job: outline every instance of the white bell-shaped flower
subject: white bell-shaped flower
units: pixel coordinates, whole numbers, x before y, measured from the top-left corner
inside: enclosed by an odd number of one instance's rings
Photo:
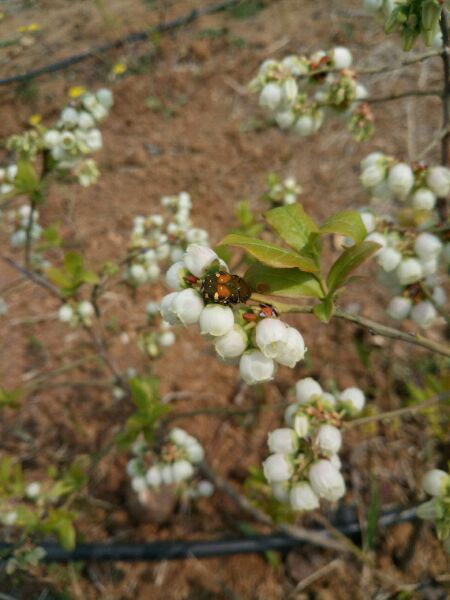
[[[333,465],[329,460],[322,459],[314,463],[311,467],[309,473],[309,481],[314,492],[320,497],[330,501],[336,501],[342,497],[345,493],[345,482],[340,472]]]
[[[241,377],[248,385],[252,385],[269,381],[273,379],[275,372],[275,364],[273,360],[264,356],[259,350],[252,350],[242,354],[239,365]]]
[[[308,482],[299,482],[291,488],[289,496],[290,503],[293,509],[297,511],[310,511],[319,507],[319,499]]]

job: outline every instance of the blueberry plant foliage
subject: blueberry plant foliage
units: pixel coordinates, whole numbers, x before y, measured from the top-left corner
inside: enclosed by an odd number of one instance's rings
[[[302,188],[293,177],[281,178],[271,173],[262,199],[267,209],[256,214],[245,201],[236,206],[238,225],[213,247],[207,231],[195,226],[191,219],[192,199],[185,191],[161,198],[161,213],[134,216],[127,253],[93,269],[80,253],[66,249],[56,226],[42,228],[38,218],[45,209],[47,186],[75,182],[83,187],[94,184],[100,173],[92,155],[102,147],[101,127],[113,105],[113,94],[106,88],[91,92],[77,87],[56,123],[45,127],[38,119],[31,128],[5,142],[12,160],[0,168],[1,229],[9,236],[11,251],[1,259],[24,277],[45,289],[58,302],[58,319],[69,327],[82,329],[109,374],[107,383],[114,398],[134,406],[113,443],[94,456],[78,456],[62,471],[51,469],[43,481],[30,480],[18,456],[3,456],[0,460],[0,516],[6,540],[19,542],[7,559],[10,571],[34,564],[42,555],[38,548],[43,535],[55,535],[67,549],[76,544],[76,521],[82,511],[90,475],[108,451],[127,452],[130,488],[142,505],[159,490],[168,488],[174,497],[188,503],[212,496],[216,485],[222,493],[231,493],[208,467],[203,442],[170,422],[178,416],[172,405],[162,400],[152,365],[175,340],[182,327],[194,326],[213,348],[218,360],[236,366],[245,385],[259,385],[282,377],[282,368],[293,368],[307,357],[308,339],[283,320],[286,313],[309,314],[326,324],[335,318],[350,321],[379,335],[422,347],[449,360],[450,348],[441,341],[341,310],[338,297],[353,284],[358,267],[372,258],[379,264],[382,282],[391,293],[386,315],[399,322],[409,318],[421,331],[447,319],[445,283],[450,257],[447,199],[449,194],[450,94],[447,7],[438,0],[391,2],[364,2],[365,7],[386,21],[386,31],[400,31],[404,51],[410,50],[419,36],[435,50],[419,60],[442,56],[445,80],[442,88],[443,127],[437,139],[442,149],[441,164],[410,163],[374,150],[361,161],[361,184],[368,194],[366,206],[337,212],[320,221],[306,212],[301,202]],[[296,383],[292,401],[285,403],[284,424],[268,434],[268,452],[261,469],[256,465],[245,487],[251,496],[256,488],[265,496],[270,522],[285,516],[319,509],[321,502],[338,502],[347,491],[339,454],[343,441],[342,431],[366,409],[366,394],[355,384],[343,390],[324,389],[324,383],[305,376]],[[369,90],[358,81],[365,69],[357,70],[348,48],[339,48],[264,62],[249,87],[259,94],[259,104],[287,135],[318,135],[325,118],[336,118],[345,124],[358,142],[369,138],[375,127]],[[164,272],[168,294],[147,304],[144,326],[139,327],[139,346],[149,359],[149,372],[120,371],[109,354],[103,321],[103,304],[109,287],[120,281],[132,297],[136,289],[160,281]],[[423,490],[433,498],[419,507],[418,516],[435,521],[438,537],[448,550],[450,542],[449,474],[434,468],[424,479]],[[0,388],[0,408],[15,410],[36,383],[11,389]],[[323,249],[329,236],[340,241],[338,256],[330,263]],[[49,249],[60,251],[55,265],[49,258]],[[7,300],[1,299],[0,315],[8,314]],[[311,538],[327,546],[327,539],[315,533]],[[448,402],[448,394],[440,394],[432,402]],[[241,508],[250,506],[248,501],[239,500]]]

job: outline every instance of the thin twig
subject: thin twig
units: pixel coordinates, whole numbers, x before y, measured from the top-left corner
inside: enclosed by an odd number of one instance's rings
[[[9,257],[5,256],[1,256],[1,259],[17,271],[21,273],[26,277],[41,287],[42,287],[48,291],[54,296],[58,298],[61,301],[63,301],[62,295],[60,294],[59,290],[44,277],[36,273],[29,271],[27,268],[23,267],[13,259]]]
[[[450,42],[446,10],[445,6],[442,10],[440,20],[440,28],[442,33],[443,47],[441,55],[443,63],[443,74],[444,82],[441,96],[442,100],[442,120],[443,118],[442,129],[447,132],[443,137],[441,143],[441,165],[448,167],[450,159],[449,149],[450,151]],[[436,207],[441,224],[447,222],[447,201],[445,197],[438,198]]]
[[[377,97],[378,96],[370,97],[370,96],[364,99],[364,102],[371,103],[381,103],[400,99],[410,97],[425,97],[430,96],[441,97],[443,93],[439,90],[408,90],[395,94],[395,93]]]
[[[294,591],[295,595],[303,591],[312,584],[322,578],[326,576],[344,564],[341,559],[334,559],[322,567],[313,572],[312,574],[306,577],[298,583]]]
[[[404,332],[376,322],[367,318],[340,310],[336,309],[332,317],[349,321],[365,328],[374,335],[380,335],[388,338],[400,340],[404,342],[422,347],[447,357],[450,357],[450,348],[439,343],[424,337],[418,334]],[[314,307],[306,305],[289,304],[266,295],[253,293],[251,298],[257,301],[269,302],[281,313],[313,314]]]

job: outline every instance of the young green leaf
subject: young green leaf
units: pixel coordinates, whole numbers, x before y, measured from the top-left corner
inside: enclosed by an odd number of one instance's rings
[[[328,323],[332,316],[334,311],[334,306],[332,296],[328,295],[320,304],[318,304],[314,307],[313,311],[316,317],[323,322]]]
[[[219,245],[229,245],[239,247],[243,249],[256,258],[265,265],[277,268],[291,268],[296,267],[302,271],[311,272],[317,272],[318,268],[311,259],[289,251],[259,239],[237,234],[230,234],[223,239]]]
[[[279,235],[287,244],[297,251],[301,251],[308,242],[311,234],[317,232],[318,228],[314,222],[305,212],[303,208],[299,203],[274,208],[265,213],[265,218],[267,222]]]
[[[254,291],[263,294],[275,295],[289,297],[308,297],[321,298],[323,295],[320,285],[316,277],[309,273],[302,272],[295,268],[287,269],[277,269],[265,266],[260,263],[254,263],[247,271],[244,277],[246,281]]]
[[[352,238],[357,245],[364,240],[367,235],[367,231],[359,213],[356,211],[350,211],[344,210],[329,216],[320,228],[320,233],[337,233]]]
[[[14,182],[14,186],[19,193],[28,194],[34,194],[40,191],[40,183],[35,171],[34,167],[30,161],[21,159],[18,163],[17,173]]]
[[[332,266],[327,278],[327,284],[330,292],[334,291],[345,284],[350,274],[366,260],[372,256],[380,247],[380,245],[374,242],[363,242],[345,250]]]

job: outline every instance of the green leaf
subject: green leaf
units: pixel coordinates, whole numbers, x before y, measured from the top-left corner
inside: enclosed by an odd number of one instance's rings
[[[71,550],[75,547],[76,537],[76,533],[73,524],[69,518],[61,518],[55,528],[56,533],[59,541],[62,547],[66,550]]]
[[[320,233],[337,233],[352,238],[357,245],[364,240],[367,235],[367,231],[359,213],[356,211],[341,211],[329,217],[326,220],[320,228]]]
[[[75,277],[80,275],[83,270],[83,259],[81,255],[74,251],[70,251],[65,254],[64,259],[64,266],[66,270],[70,274]]]
[[[310,258],[299,255],[259,239],[237,234],[230,234],[223,239],[219,245],[229,245],[239,247],[243,249],[256,258],[265,265],[277,268],[290,268],[295,267],[303,271],[310,272],[317,272],[318,268]]]
[[[265,213],[265,218],[268,223],[279,235],[287,244],[297,251],[301,251],[308,242],[311,234],[317,232],[318,228],[314,222],[305,212],[303,208],[298,202],[291,205],[283,206],[272,209]]]
[[[14,185],[18,192],[25,194],[34,194],[40,191],[40,183],[35,171],[33,164],[27,160],[21,159],[18,163],[18,168],[16,177],[14,181]]]
[[[309,273],[302,272],[297,269],[277,269],[265,266],[259,263],[254,263],[247,271],[244,277],[246,281],[254,291],[263,294],[291,297],[308,297],[321,298],[323,293],[317,278]]]
[[[8,390],[0,385],[0,408],[7,406],[11,408],[17,408],[20,404],[21,396],[22,398],[24,391],[20,388],[15,388]]]
[[[345,250],[332,266],[327,278],[327,284],[330,292],[335,291],[338,287],[342,287],[346,282],[349,275],[366,260],[372,256],[376,251],[380,249],[380,245],[374,242],[363,242]]]
[[[319,304],[314,307],[313,311],[316,317],[323,322],[328,323],[332,316],[334,311],[334,307],[333,300],[331,294],[325,298],[323,302]]]

